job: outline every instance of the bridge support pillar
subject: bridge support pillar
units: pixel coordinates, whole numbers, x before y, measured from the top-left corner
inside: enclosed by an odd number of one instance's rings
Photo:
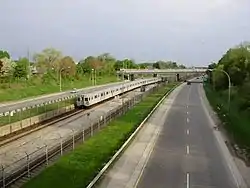
[[[176,75],[176,81],[180,81],[180,76],[178,72]]]
[[[131,74],[129,75],[130,81],[134,81],[135,80],[134,75],[135,74]]]

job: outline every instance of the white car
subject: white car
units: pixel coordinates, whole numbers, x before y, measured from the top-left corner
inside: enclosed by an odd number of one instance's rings
[[[72,88],[74,89],[69,93],[77,93],[77,89],[76,88]]]

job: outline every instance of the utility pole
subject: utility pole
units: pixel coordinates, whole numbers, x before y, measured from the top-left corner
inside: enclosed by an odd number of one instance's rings
[[[31,76],[31,69],[30,65],[31,67],[30,62],[30,55],[29,48],[28,46],[27,52],[28,66],[28,76],[27,74],[28,80]]]

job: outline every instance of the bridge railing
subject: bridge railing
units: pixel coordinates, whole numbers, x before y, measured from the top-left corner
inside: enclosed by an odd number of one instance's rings
[[[121,73],[123,72],[126,73],[198,73],[196,72],[201,73],[205,73],[206,71],[206,69],[120,69],[120,70],[116,72]]]

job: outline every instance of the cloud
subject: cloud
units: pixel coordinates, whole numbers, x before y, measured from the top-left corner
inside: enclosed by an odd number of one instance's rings
[[[55,0],[51,1],[47,0],[39,1],[25,0],[21,1],[5,0],[1,2],[0,10],[2,15],[0,18],[1,29],[0,42],[0,47],[8,50],[16,57],[25,55],[28,47],[34,52],[39,51],[48,46],[53,46],[78,59],[82,58],[89,55],[96,55],[103,52],[109,52],[119,58],[130,57],[140,61],[148,60],[169,59],[180,61],[186,64],[205,64],[213,60],[218,60],[221,56],[228,48],[245,40],[250,40],[250,24],[248,19],[250,16],[250,0],[191,0],[187,1],[179,0],[128,0],[124,1],[110,0],[103,1],[99,0],[76,0],[72,1],[66,0]]]

